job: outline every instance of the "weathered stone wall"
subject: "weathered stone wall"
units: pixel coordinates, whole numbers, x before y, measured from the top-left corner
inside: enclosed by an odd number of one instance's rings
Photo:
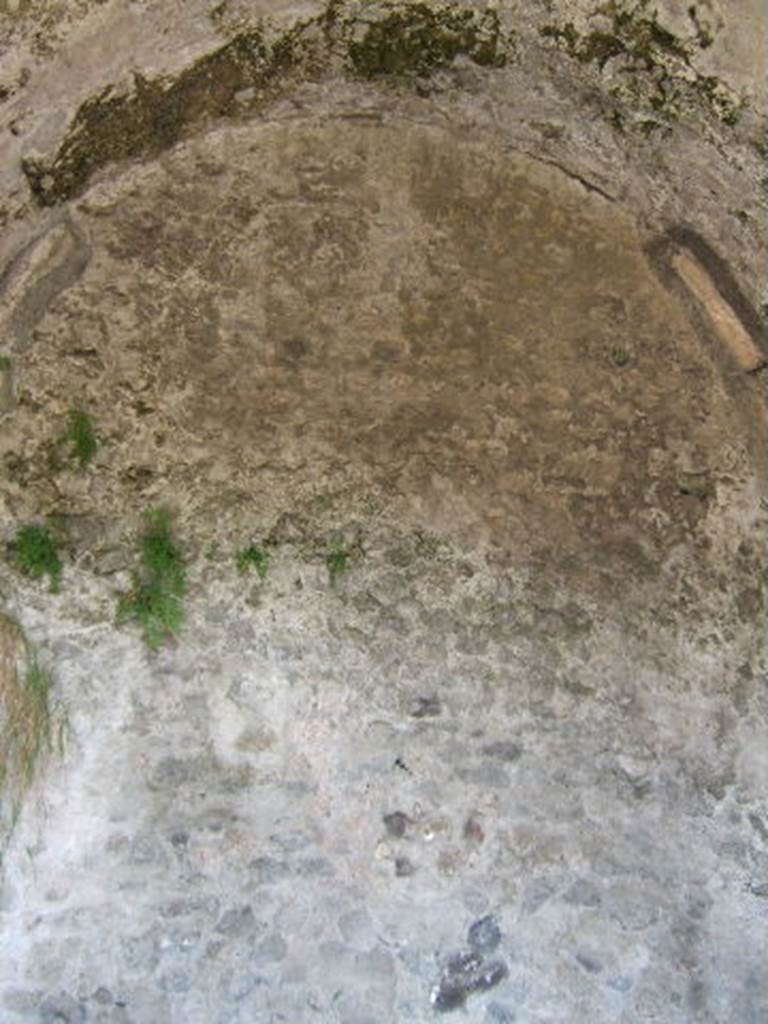
[[[0,1020],[129,1024],[168,1022],[422,1022],[452,1012],[474,1022],[760,1022],[768,1015],[764,937],[768,887],[765,413],[765,89],[760,4],[540,4],[533,12],[510,5],[5,3],[0,73],[1,320],[2,600],[52,675],[58,741],[42,751],[18,812],[4,817],[0,934]],[[149,509],[168,508],[187,571],[183,629],[152,651],[135,624],[115,622],[118,603],[142,594],[139,543]],[[45,523],[64,553],[60,589],[20,573],[19,526]],[[77,460],[71,412],[84,411],[96,430],[96,453]],[[236,554],[251,545],[261,572],[238,572]]]

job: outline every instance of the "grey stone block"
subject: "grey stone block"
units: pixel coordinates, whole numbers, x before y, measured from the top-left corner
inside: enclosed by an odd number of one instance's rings
[[[497,918],[492,915],[487,915],[472,924],[468,930],[467,939],[468,944],[474,953],[484,956],[496,950],[501,942],[501,931]]]
[[[73,998],[70,994],[63,992],[58,994],[47,996],[41,1003],[38,1011],[40,1024],[85,1024],[87,1017],[85,1004]]]

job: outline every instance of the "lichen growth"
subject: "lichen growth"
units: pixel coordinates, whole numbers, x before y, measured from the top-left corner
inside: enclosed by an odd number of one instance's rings
[[[485,67],[498,68],[506,63],[512,40],[502,32],[496,11],[481,12],[419,3],[389,3],[382,18],[365,22],[345,3],[329,0],[323,12],[271,38],[264,23],[240,29],[224,44],[173,78],[162,76],[150,79],[135,73],[132,91],[120,93],[111,85],[83,103],[52,161],[27,156],[21,165],[36,201],[42,206],[56,205],[81,193],[94,173],[110,162],[154,156],[178,142],[195,127],[217,118],[236,116],[243,111],[237,95],[252,88],[251,111],[271,101],[296,79],[318,79],[331,64],[362,78],[422,76],[449,65],[460,54]]]
[[[235,93],[262,80],[269,67],[268,53],[261,31],[253,30],[241,34],[212,53],[202,58],[174,79],[159,77],[151,80],[135,73],[133,92],[119,95],[111,85],[82,104],[68,133],[51,164],[29,158],[22,165],[33,193],[42,206],[54,205],[79,193],[96,170],[107,163],[142,156],[153,156],[176,143],[191,124],[233,112]]]
[[[596,63],[601,70],[609,60],[622,54],[637,62],[643,63],[648,70],[655,67],[663,56],[673,57],[688,64],[690,59],[690,48],[657,22],[655,14],[647,15],[648,5],[646,0],[642,0],[633,7],[626,10],[620,3],[610,2],[600,11],[611,19],[610,28],[579,34],[572,21],[561,25],[545,25],[541,31],[542,35],[558,40],[571,55],[583,63]]]
[[[697,97],[725,126],[734,126],[738,121],[745,101],[736,98],[717,77],[702,74],[693,66],[692,59],[696,51],[707,48],[713,42],[713,36],[698,17],[695,7],[688,9],[696,34],[690,39],[680,39],[660,24],[648,0],[639,0],[631,6],[619,0],[611,0],[598,11],[610,21],[607,28],[580,33],[573,22],[545,24],[540,30],[542,37],[553,40],[573,58],[584,65],[595,65],[601,73],[611,61],[620,57],[634,74],[627,87],[612,93],[616,98],[628,102],[632,106],[648,105],[654,113],[669,119],[675,119],[686,104]],[[641,131],[647,135],[648,118],[639,121]]]
[[[424,76],[450,65],[458,55],[464,55],[479,65],[489,67],[502,67],[508,60],[496,11],[481,12],[443,7],[438,8],[422,3],[413,3],[393,8],[383,19],[371,23],[361,39],[349,43],[349,58],[354,72],[361,77],[371,79],[383,76],[404,75]]]

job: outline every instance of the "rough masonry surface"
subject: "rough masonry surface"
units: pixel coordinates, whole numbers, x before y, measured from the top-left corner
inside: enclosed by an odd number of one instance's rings
[[[81,3],[76,8],[5,2],[0,123],[9,151],[2,168],[0,434],[3,638],[0,688],[25,684],[13,652],[25,641],[51,677],[52,733],[26,786],[1,791],[0,1018],[9,1024],[298,1024],[425,1024],[430,1021],[757,1024],[768,1017],[768,971],[763,947],[768,906],[768,696],[765,654],[766,448],[760,143],[766,97],[742,65],[760,66],[742,23],[721,6],[545,4],[535,16],[506,5],[188,3]],[[146,512],[166,508],[186,567],[183,629],[154,652],[134,625],[115,623],[119,598],[137,588]],[[20,574],[12,539],[24,523],[45,524],[62,549],[60,591]],[[98,444],[86,464],[65,443],[74,409],[88,414]],[[678,267],[699,273],[693,290]],[[744,1],[742,22],[761,15]]]

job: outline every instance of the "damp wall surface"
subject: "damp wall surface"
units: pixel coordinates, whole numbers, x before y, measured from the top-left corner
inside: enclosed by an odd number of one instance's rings
[[[765,654],[765,87],[761,5],[507,5],[19,3],[0,10],[1,184],[0,717],[1,764],[0,1019],[11,1024],[201,1022],[537,1022],[761,1022],[768,1014],[764,937],[768,905],[768,699]],[[62,572],[36,579],[18,531],[35,524],[58,544]],[[167,522],[160,561],[142,563],[142,537]]]

